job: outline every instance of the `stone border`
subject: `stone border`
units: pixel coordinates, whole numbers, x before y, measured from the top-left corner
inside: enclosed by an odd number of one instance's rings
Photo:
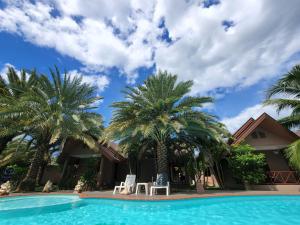
[[[44,193],[40,192],[26,193],[13,193],[9,195],[5,196],[0,196],[0,198],[12,197],[41,195],[39,196],[56,195],[77,195],[83,199],[106,199],[123,200],[148,201],[171,200],[175,200],[198,199],[203,198],[226,197],[230,197],[241,196],[245,197],[250,196],[261,196],[268,195],[266,196],[295,195],[299,195],[300,197],[300,192],[293,192],[271,191],[220,191],[216,192],[216,191],[212,192],[206,191],[208,192],[202,194],[192,193],[174,193],[169,196],[161,195],[150,196],[142,195],[137,195],[133,194],[129,195],[112,195],[112,192],[86,192],[78,194],[71,192],[58,192]]]

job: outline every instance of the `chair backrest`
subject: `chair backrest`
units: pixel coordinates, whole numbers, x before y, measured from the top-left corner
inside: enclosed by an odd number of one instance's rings
[[[157,173],[156,184],[158,186],[165,186],[169,183],[168,182],[167,174],[163,173],[159,173],[158,175]]]
[[[127,175],[126,178],[125,182],[125,186],[133,186],[135,184],[136,176],[137,175]]]

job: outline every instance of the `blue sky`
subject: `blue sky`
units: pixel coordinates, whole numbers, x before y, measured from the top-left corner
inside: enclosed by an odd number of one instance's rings
[[[288,110],[278,115],[275,109],[261,104],[264,97],[264,92],[273,82],[294,65],[300,62],[300,27],[298,23],[300,19],[300,3],[296,0],[292,0],[287,4],[278,0],[217,1],[213,0],[196,0],[184,1],[180,0],[152,1],[123,0],[110,2],[99,0],[82,1],[78,0],[66,0],[34,1],[20,0],[16,1],[0,0],[0,71],[4,74],[7,64],[19,69],[23,68],[30,69],[34,68],[43,73],[48,73],[48,68],[56,65],[62,70],[68,70],[73,75],[83,76],[83,81],[98,85],[98,94],[105,98],[99,106],[99,110],[107,123],[111,117],[111,103],[122,99],[121,91],[125,86],[138,84],[158,69],[167,70],[178,75],[180,80],[192,79],[194,83],[191,94],[197,96],[210,95],[216,98],[215,104],[205,106],[205,110],[217,115],[232,132],[250,117],[258,117],[261,113],[266,112],[277,118],[287,114]]]

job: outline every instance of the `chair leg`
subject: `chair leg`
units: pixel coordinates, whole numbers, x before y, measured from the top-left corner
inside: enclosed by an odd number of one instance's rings
[[[113,195],[115,195],[117,188],[118,187],[115,187],[113,193]]]
[[[150,196],[154,195],[153,194],[153,188],[151,186],[150,191]]]

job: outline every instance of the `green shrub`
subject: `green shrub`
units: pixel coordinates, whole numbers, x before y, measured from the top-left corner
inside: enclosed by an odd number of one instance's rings
[[[229,159],[229,164],[233,172],[235,178],[243,183],[256,184],[263,182],[265,179],[265,167],[266,163],[265,156],[263,153],[254,153],[255,149],[249,145],[242,144],[240,145],[234,146],[233,149],[232,154]]]
[[[16,186],[22,181],[25,176],[27,172],[28,168],[27,166],[20,166],[16,164],[12,165],[5,167],[8,169],[12,169],[13,171],[12,176],[10,180],[12,183],[14,187],[18,187]]]

